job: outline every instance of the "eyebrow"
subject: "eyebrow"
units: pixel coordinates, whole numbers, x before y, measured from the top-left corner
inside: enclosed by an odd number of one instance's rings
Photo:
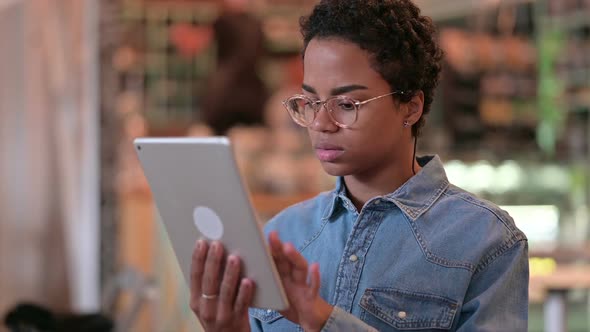
[[[339,95],[353,91],[358,90],[364,90],[368,89],[368,87],[360,85],[353,84],[335,88],[331,90],[331,94],[332,96]],[[308,92],[315,94],[317,94],[316,90],[312,87],[308,85],[304,84],[302,84],[302,89]]]

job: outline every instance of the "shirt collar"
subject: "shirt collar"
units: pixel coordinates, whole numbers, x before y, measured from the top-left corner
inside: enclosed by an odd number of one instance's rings
[[[395,191],[383,196],[382,198],[397,205],[407,217],[414,221],[430,208],[450,184],[449,183],[442,162],[438,156],[426,156],[417,158],[418,162],[422,168],[416,175],[412,177]],[[330,203],[324,213],[324,219],[328,218],[332,218],[339,206],[350,210],[350,201],[346,195],[346,189],[343,177],[338,177],[335,188],[332,192]]]

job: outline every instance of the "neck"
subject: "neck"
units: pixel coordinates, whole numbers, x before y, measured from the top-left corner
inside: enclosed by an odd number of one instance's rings
[[[404,153],[404,157],[394,162],[390,162],[390,166],[378,170],[372,169],[366,171],[361,174],[357,174],[349,175],[344,177],[348,196],[356,207],[359,212],[367,201],[375,197],[382,196],[393,192],[409,180],[414,174],[412,168],[412,163],[414,167],[416,174],[420,171],[421,167],[413,156],[413,145],[412,150],[408,153]]]

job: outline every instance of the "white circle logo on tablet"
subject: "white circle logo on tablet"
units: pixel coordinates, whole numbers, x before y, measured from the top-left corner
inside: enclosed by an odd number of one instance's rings
[[[212,209],[205,207],[198,206],[194,209],[193,216],[194,221],[195,225],[201,234],[202,234],[207,238],[211,240],[218,240],[222,238],[223,232],[223,225],[219,217]]]

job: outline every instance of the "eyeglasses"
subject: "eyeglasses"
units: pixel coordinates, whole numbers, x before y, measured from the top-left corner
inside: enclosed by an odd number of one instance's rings
[[[328,112],[330,118],[339,128],[348,128],[354,124],[357,120],[360,107],[372,101],[391,95],[406,95],[412,93],[408,91],[396,91],[371,98],[362,102],[346,96],[336,96],[328,98],[324,101],[318,100],[314,100],[304,95],[295,95],[283,101],[283,104],[295,122],[302,127],[306,127],[310,126],[323,106]]]

